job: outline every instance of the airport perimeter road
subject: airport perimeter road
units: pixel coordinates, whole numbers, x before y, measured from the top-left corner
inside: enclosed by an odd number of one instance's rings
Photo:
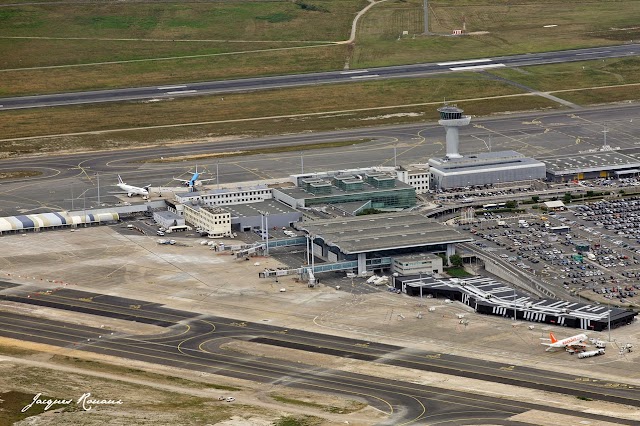
[[[462,71],[472,71],[503,67],[517,67],[632,56],[640,54],[640,45],[629,44],[625,45],[518,55],[434,63],[428,63],[365,69],[279,76],[231,80],[176,84],[160,86],[131,88],[8,98],[0,98],[0,110],[47,107],[66,105],[134,100],[229,93],[322,84],[358,82],[365,80],[417,77]]]
[[[260,357],[221,349],[221,345],[238,340],[395,366],[507,384],[640,407],[640,394],[635,386],[587,377],[578,377],[531,368],[438,353],[427,352],[395,346],[229,319],[170,309],[158,304],[75,290],[35,291],[32,287],[6,287],[0,294],[1,299],[168,327],[165,334],[149,336],[108,335],[103,330],[5,312],[0,312],[0,335],[8,337],[99,353],[256,381],[334,393],[349,397],[362,398],[389,415],[388,424],[434,423],[444,421],[463,424],[471,418],[474,424],[520,424],[509,420],[511,416],[531,410],[569,415],[621,424],[633,424],[633,421],[557,408],[552,404],[540,405],[481,395],[325,368],[292,361]]]

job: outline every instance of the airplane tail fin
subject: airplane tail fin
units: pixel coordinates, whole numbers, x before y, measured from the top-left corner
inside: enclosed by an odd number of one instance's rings
[[[124,183],[120,175],[118,175],[118,183],[122,184]]]
[[[554,335],[553,332],[550,332],[550,337],[551,343],[556,343],[557,341],[557,340]]]
[[[151,184],[147,185],[142,187],[147,190],[148,192],[149,188],[150,190]]]

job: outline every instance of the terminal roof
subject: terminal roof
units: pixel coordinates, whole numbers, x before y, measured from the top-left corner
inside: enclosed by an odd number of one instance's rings
[[[421,277],[416,276],[406,276],[397,278],[407,286],[446,290],[455,290],[464,293],[477,300],[492,305],[509,309],[523,310],[535,313],[557,316],[568,316],[588,320],[604,321],[608,320],[610,309],[612,321],[629,316],[629,311],[623,309],[585,303],[573,302],[551,299],[536,299],[526,294],[515,291],[512,287],[487,277],[478,276],[464,279],[442,279],[430,277]]]
[[[225,205],[224,208],[231,213],[231,217],[252,217],[259,216],[263,213],[267,213],[270,215],[275,215],[287,213],[294,213],[298,211],[286,205],[275,200],[270,199],[265,201],[250,203],[230,205]]]
[[[555,175],[595,172],[603,170],[613,170],[633,168],[640,168],[640,149],[636,148],[631,149],[603,151],[592,153],[573,154],[541,159],[546,165],[548,172]]]
[[[334,185],[330,185],[331,192],[327,194],[320,193],[316,194],[306,191],[299,187],[287,188],[277,188],[277,190],[296,199],[306,199],[323,198],[354,194],[386,192],[413,189],[413,187],[400,181],[396,180],[395,183],[395,187],[387,188],[377,188],[363,181],[362,189],[358,189],[344,190]]]
[[[417,213],[401,212],[359,216],[346,218],[322,220],[295,224],[296,228],[300,229],[315,237],[321,238],[327,245],[338,247],[344,254],[349,254],[444,244],[460,242],[469,242],[473,239],[464,236],[455,230]]]

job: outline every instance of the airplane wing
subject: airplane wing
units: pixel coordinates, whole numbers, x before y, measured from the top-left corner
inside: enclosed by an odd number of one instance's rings
[[[176,178],[174,177],[173,179],[177,181],[179,181],[183,183],[188,183],[191,181],[189,180],[182,179]]]
[[[215,181],[216,179],[214,178],[210,178],[212,179],[198,179],[197,181],[201,183],[211,181]]]

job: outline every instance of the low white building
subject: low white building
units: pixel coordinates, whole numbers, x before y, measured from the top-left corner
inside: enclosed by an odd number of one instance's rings
[[[187,223],[191,224],[196,228],[208,233],[210,237],[226,237],[231,235],[231,214],[226,210],[219,207],[212,207],[189,204],[183,204],[184,218]]]
[[[430,185],[430,168],[428,164],[415,164],[407,166],[400,166],[397,171],[397,179],[415,188],[417,194],[427,193]]]
[[[185,218],[173,212],[169,211],[154,211],[153,216],[154,220],[160,225],[165,228],[176,226],[185,226]]]
[[[429,253],[422,254],[416,254],[400,256],[393,256],[392,261],[392,272],[396,272],[401,275],[413,275],[422,273],[427,275],[440,274],[443,272],[443,259],[436,255]]]
[[[224,188],[198,192],[175,193],[175,201],[180,204],[192,203],[204,206],[232,205],[239,204],[245,204],[255,202],[259,202],[273,198],[271,189],[266,185],[259,185],[248,187]]]

